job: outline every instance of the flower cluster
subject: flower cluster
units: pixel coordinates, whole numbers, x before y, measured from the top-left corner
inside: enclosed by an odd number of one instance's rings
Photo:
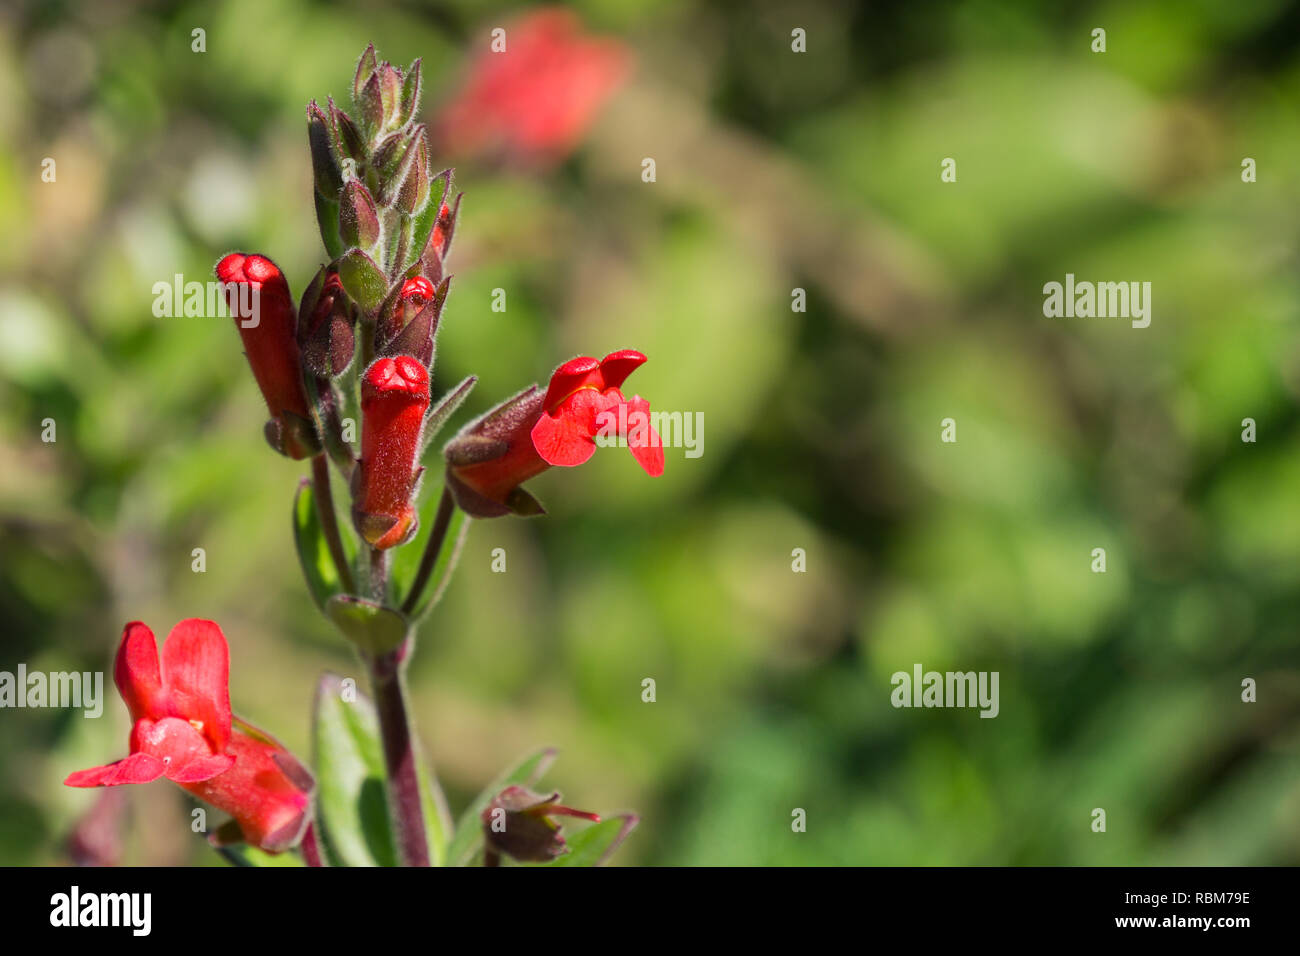
[[[421,62],[404,71],[380,60],[368,46],[353,77],[351,115],[329,100],[306,108],[315,208],[327,257],[295,304],[286,275],[261,253],[230,252],[215,265],[268,415],[264,437],[278,453],[312,465],[294,508],[294,529],[307,583],[318,606],[355,646],[370,673],[385,764],[394,844],[404,862],[419,866],[435,857],[422,817],[426,806],[400,672],[411,652],[414,623],[431,604],[438,570],[454,561],[456,545],[443,550],[453,521],[543,511],[522,484],[552,466],[573,467],[591,458],[605,419],[620,421],[633,457],[650,476],[664,471],[661,439],[648,425],[629,430],[626,421],[649,422],[649,405],[641,396],[626,398],[620,388],[647,357],[631,349],[563,363],[543,390],[533,385],[471,423],[446,445],[444,485],[415,576],[397,584],[387,555],[420,533],[424,459],[431,441],[476,384],[473,375],[434,402],[432,391],[437,333],[452,281],[446,267],[461,207],[451,170],[432,171],[428,134],[419,119]],[[117,654],[116,681],[133,721],[128,756],[114,763],[73,773],[65,782],[73,787],[111,787],[166,778],[234,817],[213,839],[241,838],[270,853],[294,846],[311,832],[313,777],[271,737],[231,715],[228,687],[229,657],[225,637],[211,621],[187,620],[175,626],[159,655],[153,633],[140,622],[127,625]],[[508,819],[508,830],[488,832],[488,852],[528,860],[549,860],[565,850],[551,815],[597,818],[515,787],[498,795],[490,808]],[[565,50],[581,42],[562,16],[551,15],[518,38],[517,63],[543,65],[551,77],[512,73],[489,83],[492,102],[544,103],[561,76]],[[556,114],[553,103],[533,146],[569,144],[586,118]],[[333,501],[332,470],[349,490],[353,536],[348,535]],[[583,48],[589,68],[602,76],[615,70],[613,51]],[[580,103],[584,117],[597,97],[593,89]],[[336,819],[322,833],[345,826]]]

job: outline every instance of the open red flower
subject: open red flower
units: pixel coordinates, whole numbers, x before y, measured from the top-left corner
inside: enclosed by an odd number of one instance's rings
[[[226,287],[226,297],[240,333],[251,369],[266,402],[271,417],[266,428],[267,441],[280,453],[296,459],[309,457],[319,451],[319,443],[308,407],[299,347],[296,337],[296,312],[285,277],[276,265],[265,256],[235,252],[222,258],[214,271]],[[255,296],[251,303],[236,286],[247,285]]]
[[[634,350],[619,350],[598,361],[590,357],[579,357],[565,363],[553,373],[544,401],[545,412],[532,428],[531,437],[538,454],[551,465],[574,466],[584,463],[594,454],[596,436],[602,433],[624,437],[633,456],[649,475],[658,476],[663,473],[664,459],[661,440],[651,425],[648,401],[638,396],[626,401],[619,388],[630,374],[646,360],[646,356]]]
[[[353,518],[358,531],[374,549],[386,549],[401,544],[416,532],[417,519],[412,502],[421,470],[418,465],[424,416],[430,402],[428,370],[409,354],[377,359],[365,373],[362,380],[362,456],[355,474]]]
[[[126,625],[115,663],[115,680],[134,722],[130,737],[130,755],[114,763],[76,772],[67,777],[65,785],[83,787],[146,783],[164,777],[235,818],[245,840],[274,853],[296,844],[308,820],[311,776],[278,742],[232,715],[228,690],[229,646],[218,626],[209,620],[186,619],[175,626],[165,642],[160,662],[154,633],[140,621]]]
[[[545,8],[525,15],[505,28],[505,50],[483,52],[473,65],[463,91],[443,109],[435,127],[440,151],[459,153],[495,153],[518,163],[552,163],[571,153],[603,104],[627,77],[631,56],[620,41],[586,35],[576,14],[561,8]]]
[[[624,437],[633,456],[648,474],[658,477],[664,469],[662,440],[651,425],[649,403],[638,395],[627,401],[619,389],[630,373],[646,361],[646,356],[634,350],[619,350],[600,360],[583,356],[562,364],[553,374],[544,396],[534,385],[465,428],[447,447],[449,483],[459,506],[472,516],[491,517],[513,512],[524,515],[541,513],[540,505],[519,485],[552,466],[572,467],[584,463],[594,454],[598,436]]]

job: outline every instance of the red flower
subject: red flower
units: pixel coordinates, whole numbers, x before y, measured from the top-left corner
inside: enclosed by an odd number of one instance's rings
[[[218,263],[215,271],[221,282],[230,286],[249,285],[255,297],[250,305],[246,299],[242,305],[239,289],[226,288],[227,301],[241,336],[250,366],[272,416],[266,430],[268,441],[280,452],[296,459],[309,457],[319,451],[319,444],[308,408],[296,331],[296,314],[285,277],[272,261],[262,256],[231,252]]]
[[[547,8],[524,15],[505,30],[505,51],[482,53],[473,65],[464,89],[442,112],[435,126],[441,150],[463,153],[497,152],[519,162],[555,162],[572,151],[608,97],[621,85],[629,69],[631,57],[623,44],[613,40],[585,35],[578,17],[566,9]]]
[[[588,460],[595,451],[595,436],[601,431],[626,437],[633,456],[651,477],[662,475],[664,465],[662,443],[651,425],[648,401],[638,396],[627,402],[618,388],[632,372],[646,361],[646,356],[634,350],[619,350],[598,361],[589,357],[576,358],[560,366],[553,374],[544,401],[546,412],[533,427],[531,437],[537,451],[550,465],[577,466]]]
[[[525,862],[548,862],[568,851],[558,825],[550,818],[556,816],[570,816],[598,823],[601,819],[597,814],[578,810],[559,804],[560,793],[544,797],[519,786],[510,786],[500,792],[482,812],[485,841],[491,850]]]
[[[401,544],[415,532],[417,521],[412,501],[421,469],[418,465],[423,421],[430,402],[428,372],[420,362],[408,355],[376,360],[362,377],[362,456],[354,478],[356,482],[353,516],[358,531],[374,549],[386,549]]]
[[[221,629],[210,620],[188,619],[177,624],[164,643],[161,665],[153,632],[138,621],[126,625],[115,663],[115,680],[133,720],[129,756],[111,764],[73,773],[64,782],[75,788],[150,782],[164,776],[201,799],[232,815],[247,841],[273,853],[295,845],[307,823],[310,804],[310,775],[283,747],[262,732],[232,716],[228,690],[229,652]]]
[[[491,517],[508,513],[537,514],[541,508],[519,485],[552,466],[576,466],[588,460],[595,451],[597,435],[624,436],[633,456],[650,476],[662,475],[664,464],[662,442],[651,425],[648,401],[638,396],[626,401],[618,386],[647,359],[641,352],[621,349],[600,360],[581,356],[563,364],[554,372],[544,397],[534,385],[467,427],[448,445],[449,483],[460,507],[472,516]]]

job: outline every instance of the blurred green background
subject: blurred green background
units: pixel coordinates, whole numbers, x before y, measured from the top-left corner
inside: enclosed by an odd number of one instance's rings
[[[704,413],[703,457],[669,449],[665,476],[651,481],[620,451],[533,481],[547,518],[476,522],[451,591],[423,629],[409,678],[422,737],[457,810],[506,763],[542,743],[562,750],[549,779],[574,806],[642,814],[618,861],[647,864],[1300,864],[1300,361],[1297,203],[1300,198],[1300,12],[1275,0],[1037,5],[985,0],[955,4],[579,3],[589,30],[623,39],[638,65],[571,157],[554,169],[510,168],[455,158],[465,199],[449,266],[456,276],[440,336],[435,390],[474,372],[481,380],[458,424],[574,356],[634,346],[651,357],[630,384],[657,409]],[[313,214],[304,103],[345,93],[365,42],[399,65],[424,57],[428,116],[455,94],[471,54],[522,8],[475,2],[17,2],[0,14],[0,670],[106,670],[125,621],[144,619],[161,638],[183,616],[218,620],[231,642],[234,709],[308,754],[308,706],[320,670],[362,675],[306,594],[289,535],[289,507],[302,466],[269,453],[259,433],[266,413],[229,320],[153,317],[151,285],[177,273],[204,282],[218,256],[236,247],[276,258],[297,296],[323,258]],[[0,864],[63,863],[65,835],[94,795],[60,786],[66,773],[126,754],[126,710],[109,686],[103,720],[57,710],[0,711]],[[188,825],[186,794],[162,783],[131,788],[127,862],[216,862]],[[1001,714],[891,708],[891,673],[924,668],[1000,671]],[[1152,282],[1153,323],[1042,317],[1042,285],[1070,271],[1081,279]],[[957,159],[957,183],[940,183],[942,158]],[[1107,53],[1090,52],[1092,28],[1107,29]],[[1258,681],[1258,703],[1240,701],[1244,677]],[[792,28],[807,30],[807,54],[791,52]],[[1090,572],[1094,547],[1107,549],[1107,573]],[[945,417],[957,421],[957,444],[939,442]],[[1241,182],[1242,158],[1257,160],[1258,182]],[[641,182],[642,158],[656,158],[657,183]],[[1092,808],[1107,810],[1107,833],[1091,832]],[[57,182],[41,182],[42,158],[57,159]],[[489,570],[496,547],[507,549],[507,574]],[[791,832],[792,809],[807,810],[807,833]],[[507,289],[508,311],[491,311],[492,289]],[[194,547],[206,549],[207,573],[190,571]],[[641,702],[643,678],[657,680],[657,702]],[[1240,441],[1245,417],[1257,421],[1258,442]],[[792,572],[792,549],[806,549],[807,573]],[[206,53],[191,52],[193,28],[206,29]],[[57,442],[40,441],[44,418],[56,419]],[[791,311],[793,288],[806,289],[807,312]]]

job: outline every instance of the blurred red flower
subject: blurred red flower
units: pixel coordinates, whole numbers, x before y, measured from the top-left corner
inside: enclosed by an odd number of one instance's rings
[[[505,50],[483,52],[472,65],[465,86],[443,110],[433,126],[439,151],[455,154],[493,154],[519,164],[549,164],[564,158],[573,150],[606,101],[624,81],[631,66],[631,52],[617,40],[586,34],[577,16],[567,9],[546,8],[524,15],[505,28]]]

